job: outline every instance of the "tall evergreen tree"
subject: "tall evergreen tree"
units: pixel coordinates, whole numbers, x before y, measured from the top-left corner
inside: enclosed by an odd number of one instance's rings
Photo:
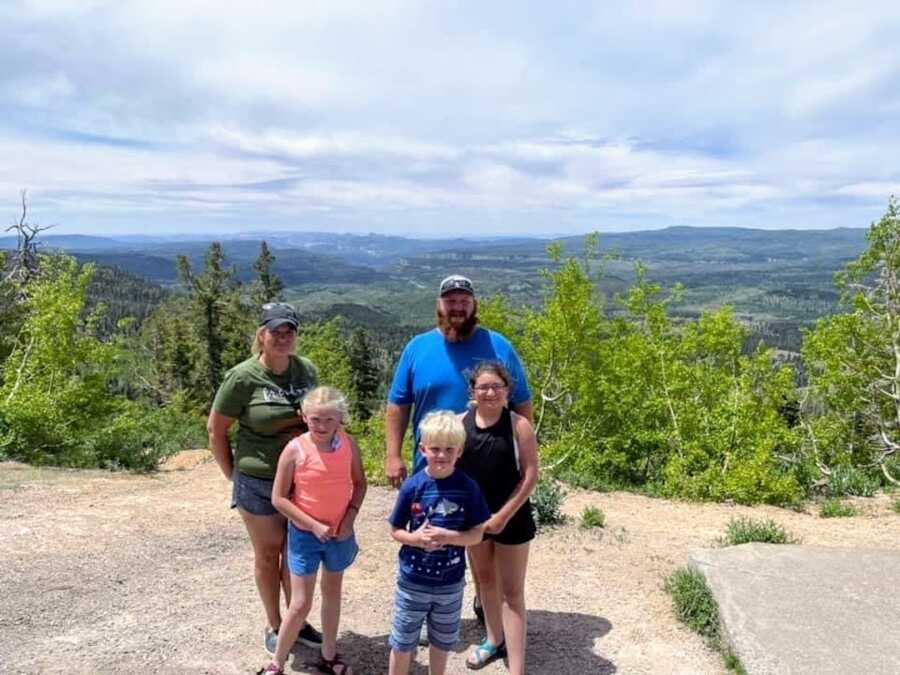
[[[352,371],[352,381],[356,396],[357,415],[363,420],[368,419],[378,404],[378,392],[380,381],[380,373],[376,361],[373,346],[368,332],[365,328],[359,327],[352,333],[349,346],[349,358]]]
[[[182,255],[178,257],[178,268],[181,281],[187,290],[193,307],[198,334],[205,348],[205,380],[208,397],[212,396],[219,386],[223,372],[223,356],[228,342],[225,329],[228,309],[234,303],[234,295],[238,292],[239,284],[234,275],[234,270],[225,266],[225,258],[222,246],[219,242],[212,242],[206,254],[203,273],[199,276],[194,273],[187,257]]]
[[[251,300],[257,307],[269,302],[283,300],[283,293],[284,285],[281,279],[271,271],[276,259],[271,253],[266,242],[262,240],[259,254],[252,267],[257,274],[257,278],[253,284],[251,294]]]

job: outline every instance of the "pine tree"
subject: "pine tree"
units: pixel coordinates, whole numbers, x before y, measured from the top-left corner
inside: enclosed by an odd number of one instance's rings
[[[351,337],[349,348],[349,358],[352,371],[352,382],[356,397],[356,412],[360,419],[365,420],[369,418],[378,403],[378,392],[380,381],[380,372],[375,360],[375,353],[367,330],[361,327],[354,330]]]
[[[271,253],[266,242],[262,240],[259,255],[252,266],[258,276],[252,287],[251,296],[252,302],[258,307],[266,303],[283,300],[283,293],[284,285],[281,279],[271,271],[276,259]]]
[[[223,372],[223,356],[228,343],[225,329],[228,321],[227,313],[239,288],[239,282],[235,279],[234,270],[225,266],[225,259],[222,245],[218,242],[212,242],[209,247],[205,259],[203,275],[195,275],[188,259],[182,255],[178,257],[178,268],[181,281],[188,291],[194,313],[198,334],[205,348],[205,381],[207,395],[210,399],[219,386]]]

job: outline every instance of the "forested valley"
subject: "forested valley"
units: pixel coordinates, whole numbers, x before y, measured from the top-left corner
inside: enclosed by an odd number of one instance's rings
[[[883,217],[870,227],[858,255],[833,268],[811,264],[776,288],[767,288],[764,267],[790,249],[727,266],[749,284],[716,298],[709,267],[721,249],[707,248],[705,261],[671,255],[664,266],[643,264],[637,249],[612,254],[596,236],[552,243],[538,260],[531,242],[493,242],[459,256],[439,250],[409,250],[395,263],[409,274],[405,280],[384,267],[351,265],[316,275],[316,252],[292,275],[281,273],[286,263],[265,241],[240,248],[245,264],[238,272],[222,242],[195,244],[166,264],[164,275],[142,279],[126,266],[109,267],[100,255],[70,254],[40,246],[41,228],[29,224],[24,203],[14,243],[0,256],[0,458],[41,464],[149,471],[180,448],[205,446],[204,418],[225,370],[248,356],[259,304],[279,298],[297,303],[303,319],[297,350],[317,364],[323,381],[348,391],[353,403],[352,432],[358,436],[372,480],[380,479],[383,447],[382,402],[395,359],[408,336],[431,323],[435,283],[446,270],[482,275],[480,321],[510,336],[523,358],[533,391],[543,474],[594,489],[624,488],[689,499],[793,504],[811,495],[867,495],[900,479],[900,208],[892,198]],[[381,302],[348,301],[334,289],[349,278]],[[483,271],[502,260],[516,272],[502,281]],[[770,305],[771,314],[752,314],[740,305],[752,285],[754,307]],[[407,318],[399,322],[386,308],[391,302]],[[658,235],[644,246],[665,247]]]

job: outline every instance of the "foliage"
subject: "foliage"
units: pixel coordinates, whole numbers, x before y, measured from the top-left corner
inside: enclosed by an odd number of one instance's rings
[[[482,306],[483,323],[508,334],[522,356],[536,395],[536,425],[544,460],[564,475],[575,474],[591,484],[646,486],[661,494],[693,499],[732,500],[743,502],[793,503],[803,495],[800,480],[782,458],[792,456],[800,439],[780,411],[795,397],[792,369],[777,363],[773,351],[762,348],[747,356],[741,352],[747,333],[727,307],[689,321],[675,322],[668,307],[680,297],[679,287],[668,293],[647,278],[644,267],[636,267],[636,282],[619,302],[620,310],[614,318],[604,316],[592,275],[596,267],[596,238],[586,243],[587,258],[561,260],[559,249],[550,251],[559,266],[544,273],[550,285],[541,307],[514,310],[500,297]]]
[[[885,213],[878,222],[872,224],[867,234],[868,248],[836,277],[847,312],[820,320],[804,340],[803,357],[809,376],[809,385],[804,402],[805,456],[831,484],[834,472],[851,468],[866,473],[867,484],[873,484],[875,477],[898,486],[900,479],[890,473],[890,460],[900,452],[900,203],[892,197]]]
[[[253,264],[253,269],[257,274],[257,278],[252,285],[251,292],[251,301],[254,306],[258,307],[270,302],[283,300],[284,285],[280,277],[272,272],[272,268],[276,259],[271,253],[266,242],[262,240],[259,255]]]
[[[79,267],[73,259],[62,257],[41,257],[41,277],[30,281],[24,305],[26,317],[16,337],[16,345],[3,367],[4,379],[0,392],[0,448],[5,456],[37,464],[117,467],[141,470],[153,468],[160,458],[178,448],[179,441],[194,420],[176,408],[149,409],[138,402],[112,392],[111,385],[119,371],[124,356],[116,343],[99,341],[94,332],[98,317],[84,313],[87,288],[93,273],[92,266]]]
[[[580,527],[584,529],[604,528],[607,517],[601,508],[589,505],[584,508],[580,515]]]
[[[363,328],[356,328],[351,336],[348,348],[348,357],[350,362],[352,385],[356,398],[356,414],[363,419],[368,419],[380,403],[379,394],[381,379],[374,346],[367,330]]]
[[[348,431],[353,435],[359,446],[367,479],[370,484],[383,485],[387,484],[384,468],[385,452],[384,429],[384,409],[382,408],[366,419],[354,419]]]
[[[693,630],[706,638],[712,643],[716,643],[720,638],[720,623],[718,607],[702,574],[695,569],[683,567],[674,571],[665,581],[665,589],[672,597],[677,618]]]
[[[896,513],[900,513],[900,499],[894,499],[891,504],[891,509]]]
[[[343,337],[340,319],[334,319],[329,321],[303,324],[300,328],[296,349],[297,353],[311,360],[318,370],[320,383],[334,387],[345,393],[350,399],[356,409],[356,394],[353,384],[353,377],[347,341]]]
[[[881,485],[878,475],[873,475],[873,472],[849,465],[840,465],[832,469],[824,488],[824,494],[828,497],[857,496],[864,497],[872,497]]]
[[[852,517],[858,514],[857,508],[850,504],[844,504],[839,498],[829,498],[820,504],[819,516],[823,518]]]
[[[680,621],[707,639],[708,644],[722,655],[726,668],[740,675],[746,675],[745,669],[726,643],[722,634],[718,606],[702,574],[693,568],[683,567],[675,570],[665,581],[665,589],[672,597],[676,615]]]
[[[796,539],[785,530],[783,526],[770,519],[757,520],[752,518],[739,517],[731,519],[727,527],[726,533],[722,540],[722,545],[731,546],[754,542],[781,544],[797,543]]]
[[[543,475],[539,479],[531,497],[531,503],[534,516],[538,529],[563,524],[566,519],[561,510],[562,505],[567,493],[563,487],[556,481]]]
[[[190,306],[189,319],[202,348],[201,366],[203,389],[199,392],[201,400],[211,400],[221,381],[225,368],[246,358],[248,337],[252,330],[252,323],[247,320],[253,313],[241,303],[238,283],[231,268],[226,268],[223,249],[220,243],[214,241],[207,252],[202,274],[195,273],[187,257],[183,255],[178,257],[178,266],[181,283],[187,289]]]
[[[0,250],[0,363],[4,362],[14,347],[15,339],[24,318],[24,306],[16,300],[18,286],[7,276],[9,256],[4,252]],[[2,383],[2,375],[0,375],[0,383]]]

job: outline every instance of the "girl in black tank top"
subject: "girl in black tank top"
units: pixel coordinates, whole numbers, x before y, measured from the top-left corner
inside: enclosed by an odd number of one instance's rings
[[[489,427],[481,428],[477,425],[475,410],[471,408],[463,418],[466,440],[464,451],[456,466],[461,469],[478,483],[492,512],[497,513],[509,499],[522,479],[512,423],[512,414],[508,408],[504,408],[498,420]],[[520,544],[531,540],[535,533],[535,525],[532,514],[530,500],[526,500],[509,521],[502,532],[484,536],[502,543]]]
[[[468,378],[475,404],[463,417],[466,439],[463,453],[456,465],[478,483],[493,514],[486,524],[483,542],[468,548],[472,568],[484,612],[487,638],[468,655],[467,666],[477,670],[497,659],[507,656],[510,675],[524,675],[526,623],[524,589],[530,541],[534,536],[535,528],[529,497],[537,481],[538,467],[536,438],[528,419],[511,412],[508,407],[508,393],[513,383],[507,369],[500,362],[481,362]]]

